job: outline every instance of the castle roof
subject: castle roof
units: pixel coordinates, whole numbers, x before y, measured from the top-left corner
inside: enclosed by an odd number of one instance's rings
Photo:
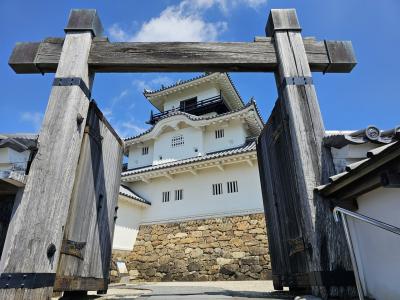
[[[252,132],[253,136],[258,136],[264,125],[263,121],[256,104],[254,100],[252,100],[243,107],[233,111],[217,115],[209,116],[197,116],[180,111],[174,111],[164,116],[153,126],[147,130],[135,136],[131,137],[125,139],[125,145],[135,144],[152,138],[158,135],[164,127],[169,126],[168,123],[173,120],[185,122],[190,125],[198,127],[201,126],[205,126],[222,121],[242,117],[245,119],[249,126],[250,132]]]
[[[121,174],[121,181],[128,181],[137,175],[141,175],[146,173],[155,173],[156,175],[163,174],[169,174],[165,171],[169,171],[172,169],[181,169],[178,171],[189,171],[193,167],[199,167],[214,166],[210,161],[214,161],[214,163],[220,163],[220,159],[231,159],[235,156],[244,156],[245,159],[250,159],[250,156],[247,154],[252,154],[256,155],[256,143],[255,139],[250,139],[242,145],[238,147],[227,149],[220,151],[208,153],[204,155],[189,158],[165,163],[132,169],[126,171]],[[187,165],[191,165],[190,169]]]
[[[119,189],[119,195],[125,197],[129,199],[129,202],[133,202],[131,201],[137,202],[134,204],[145,204],[146,206],[151,205],[151,203],[138,195],[128,187],[123,185],[121,185]]]
[[[219,86],[220,90],[227,96],[225,100],[227,105],[231,109],[237,109],[243,107],[244,103],[240,95],[230,77],[228,73],[220,73],[205,73],[201,75],[188,80],[179,81],[173,84],[153,91],[149,90],[144,90],[144,96],[160,111],[164,111],[163,102],[165,96],[203,84],[210,82],[214,83]]]

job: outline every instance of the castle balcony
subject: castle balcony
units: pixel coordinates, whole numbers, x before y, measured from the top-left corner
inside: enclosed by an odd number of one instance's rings
[[[161,119],[171,113],[179,111],[184,112],[195,115],[201,115],[213,112],[215,112],[218,114],[224,113],[230,111],[224,100],[221,94],[216,96],[212,97],[199,101],[195,98],[183,101],[180,102],[180,107],[168,110],[155,114],[151,111],[150,119],[145,123],[153,125]]]

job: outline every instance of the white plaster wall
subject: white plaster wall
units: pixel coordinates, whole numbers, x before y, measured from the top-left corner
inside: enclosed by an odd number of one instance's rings
[[[350,144],[346,146],[339,149],[331,148],[331,151],[335,167],[337,173],[343,172],[348,164],[350,164],[359,161],[359,160],[367,158],[367,152],[377,147],[382,146],[378,144],[368,143],[363,144]]]
[[[116,221],[113,240],[113,249],[122,250],[132,250],[138,233],[140,223],[142,219],[142,214],[143,208],[128,202],[119,198],[117,215],[118,217]]]
[[[195,175],[188,172],[176,175],[173,180],[164,177],[160,178],[154,179],[148,184],[143,182],[138,182],[130,183],[129,186],[140,195],[151,202],[151,206],[143,210],[143,223],[150,223],[174,221],[193,218],[241,214],[252,212],[263,212],[263,207],[258,169],[257,164],[251,166],[244,162],[226,166],[224,171],[214,168],[205,169],[200,171]],[[235,180],[238,180],[238,193],[227,194],[226,182]],[[223,195],[212,195],[212,183],[223,183]],[[183,200],[174,201],[174,190],[183,188]],[[162,203],[162,191],[170,191],[170,202]]]
[[[147,143],[136,144],[138,145],[133,145],[129,148],[128,163],[128,169],[131,169],[145,166],[152,165],[153,161],[154,145],[154,143],[150,141],[145,142]],[[150,148],[147,155],[142,155],[142,148],[146,146]]]
[[[243,145],[245,143],[247,134],[242,123],[238,120],[234,120],[229,122],[230,123],[225,122],[219,125],[211,125],[207,127],[204,133],[204,149],[206,153],[213,152],[236,147]],[[215,136],[215,131],[218,129],[224,129],[224,137],[216,139]]]
[[[197,101],[200,101],[219,95],[220,91],[215,87],[208,85],[203,84],[194,88],[188,89],[180,92],[165,96],[164,105],[164,111],[180,107],[180,101],[186,100],[197,96]]]
[[[0,163],[3,164],[9,164],[10,161],[9,156],[9,148],[0,148]]]
[[[18,152],[12,149],[7,147],[8,148],[0,148],[0,168],[3,169],[7,169],[11,168],[11,164],[14,164],[19,167],[25,170],[28,159],[29,159],[30,151]]]
[[[363,223],[359,221],[353,221],[349,217],[349,225],[357,259],[357,263],[361,270],[365,293],[370,297],[379,300],[400,299],[400,286],[399,282],[400,274],[400,236],[394,234],[368,224]],[[356,212],[395,226],[400,228],[400,198],[399,189],[393,188],[378,188],[358,198],[357,200],[359,208]]]
[[[162,163],[193,157],[203,154],[202,131],[199,127],[199,129],[189,127],[177,130],[173,130],[162,134],[157,138],[154,144],[154,160],[153,164],[156,165]],[[176,136],[182,134],[184,138],[184,144],[179,146],[173,147],[171,145],[172,137]],[[199,152],[194,152],[196,148]],[[160,161],[160,156],[163,158]]]

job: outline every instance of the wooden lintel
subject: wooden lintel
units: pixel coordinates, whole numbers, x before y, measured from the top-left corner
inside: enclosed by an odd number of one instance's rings
[[[91,48],[88,62],[92,71],[108,73],[119,72],[187,72],[210,71],[251,72],[274,72],[277,67],[277,58],[273,42],[269,37],[261,42],[216,42],[210,43],[188,42],[167,42],[139,43],[131,42],[111,43],[106,39],[95,39]],[[9,60],[9,64],[16,73],[51,73],[56,71],[64,40],[60,38],[48,38],[40,43],[17,43]],[[311,39],[304,39],[304,44],[311,71],[324,72],[350,72],[356,64],[355,56],[351,42],[347,41],[318,41]]]

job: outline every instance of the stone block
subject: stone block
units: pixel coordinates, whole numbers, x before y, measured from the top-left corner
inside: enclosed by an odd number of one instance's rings
[[[228,264],[232,263],[233,261],[233,259],[230,259],[219,257],[216,260],[218,265],[222,266]]]

